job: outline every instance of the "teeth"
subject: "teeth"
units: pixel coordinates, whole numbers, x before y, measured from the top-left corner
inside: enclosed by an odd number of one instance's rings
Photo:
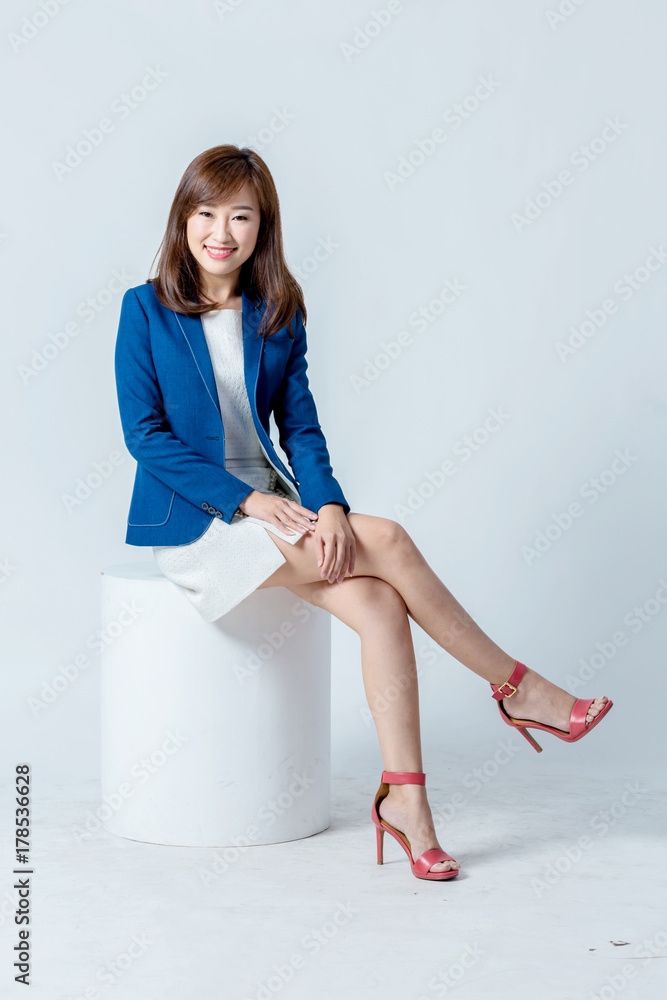
[[[220,256],[228,254],[237,248],[219,249],[207,247],[208,251],[213,254]]]

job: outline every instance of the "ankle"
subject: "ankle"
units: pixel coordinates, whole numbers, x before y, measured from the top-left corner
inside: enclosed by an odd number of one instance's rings
[[[499,686],[507,682],[510,677],[513,673],[519,661],[515,658],[507,656],[504,661],[504,664],[494,666],[493,675],[486,678],[491,684]]]
[[[387,797],[391,796],[392,801],[398,804],[404,804],[412,806],[427,802],[426,788],[420,785],[396,784],[389,784],[389,792]]]

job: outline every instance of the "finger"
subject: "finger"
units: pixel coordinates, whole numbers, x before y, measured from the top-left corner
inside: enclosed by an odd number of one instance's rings
[[[345,549],[341,570],[339,575],[337,578],[338,582],[342,582],[345,577],[346,573],[350,572],[350,563],[351,555],[350,546],[348,545]]]
[[[315,529],[316,521],[313,522],[308,515],[313,513],[303,514],[300,512],[302,508],[296,509],[298,505],[291,503],[284,508],[283,515],[288,523],[297,525],[306,529],[306,531]]]
[[[288,501],[301,515],[311,520],[317,520],[318,516],[317,512],[313,512],[313,511],[298,504],[294,501]]]
[[[337,574],[339,570],[341,553],[340,555],[335,538],[331,543],[332,555],[329,568],[327,575],[327,579],[331,583],[335,582]]]
[[[299,532],[294,531],[292,527],[287,523],[276,516],[275,521],[276,526],[283,532],[289,535],[298,534]]]
[[[290,510],[284,513],[285,522],[291,526],[297,528],[302,535],[315,530],[316,525],[308,521],[299,520],[300,515],[296,515]]]
[[[295,531],[287,508],[282,506],[278,505],[273,516],[273,523],[284,533],[291,536],[296,533],[300,534],[302,532],[297,532]]]
[[[349,572],[353,576],[356,562],[356,543],[354,539],[352,539],[350,547],[350,557]]]
[[[333,579],[341,583],[344,578],[347,561],[347,548],[344,539],[337,548],[337,557],[336,564],[334,568],[335,574]]]
[[[305,533],[301,528],[301,523],[293,519],[292,509],[288,502],[277,498],[271,498],[271,513],[266,519],[275,524],[281,531],[290,536],[296,533],[301,534]],[[299,530],[295,531],[295,527]]]
[[[331,570],[328,577],[330,583],[335,582],[340,573],[342,566],[342,558],[344,554],[344,550],[338,546],[338,542],[334,542],[336,549],[334,558],[332,562]]]
[[[335,554],[335,546],[332,540],[323,539],[324,549],[324,557],[322,565],[321,575],[322,579],[328,579]]]
[[[296,523],[300,524],[307,528],[313,523],[308,517],[297,512],[291,508],[284,510],[285,517]]]
[[[295,534],[302,535],[307,533],[307,529],[305,529],[300,525],[293,521],[287,516],[282,516],[279,521],[281,529],[288,534],[292,535]]]

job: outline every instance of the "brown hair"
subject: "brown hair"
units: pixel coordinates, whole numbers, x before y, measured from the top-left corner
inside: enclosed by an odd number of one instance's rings
[[[202,302],[199,267],[188,246],[186,231],[187,221],[198,205],[215,203],[229,199],[247,182],[251,184],[258,199],[261,216],[256,246],[250,258],[241,265],[240,287],[257,306],[266,301],[266,308],[259,327],[259,334],[268,337],[289,323],[292,338],[291,321],[300,308],[304,325],[307,317],[302,288],[290,272],[284,257],[278,196],[272,176],[264,160],[253,149],[227,144],[213,147],[201,153],[190,163],[182,177],[172,203],[164,236],[156,255],[159,259],[157,276],[148,279],[161,303],[172,310],[189,315],[200,315],[214,308],[211,304]]]

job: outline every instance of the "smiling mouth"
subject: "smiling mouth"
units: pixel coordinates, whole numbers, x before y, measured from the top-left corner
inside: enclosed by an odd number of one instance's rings
[[[221,248],[211,247],[207,245],[204,245],[207,252],[210,256],[219,259],[223,259],[229,256],[233,252],[237,249],[236,247],[230,248]]]

